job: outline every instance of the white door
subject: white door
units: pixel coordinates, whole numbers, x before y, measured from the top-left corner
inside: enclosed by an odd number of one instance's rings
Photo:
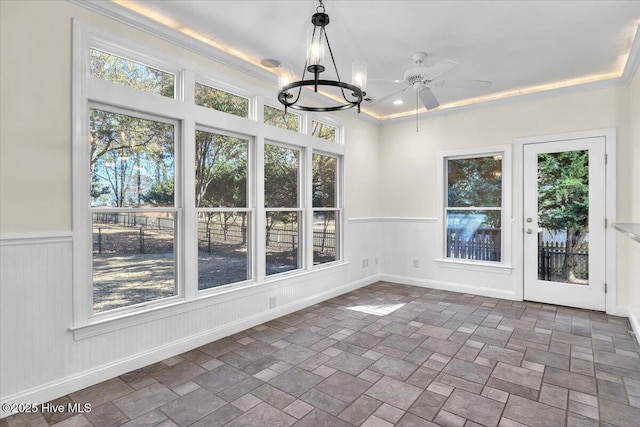
[[[605,167],[605,137],[589,138],[527,144],[523,146],[524,165],[523,169],[524,257],[524,300],[604,311],[605,307]]]

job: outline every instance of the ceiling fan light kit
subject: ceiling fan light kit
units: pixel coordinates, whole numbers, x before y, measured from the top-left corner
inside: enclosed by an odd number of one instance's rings
[[[325,12],[323,1],[319,0],[319,5],[311,19],[312,25],[307,34],[307,57],[301,80],[295,81],[292,66],[288,64],[282,64],[278,69],[278,101],[285,106],[285,113],[288,108],[297,110],[315,112],[329,112],[349,109],[355,107],[360,111],[360,106],[366,93],[367,75],[367,64],[363,61],[355,61],[352,66],[352,84],[341,81],[340,77],[326,32],[326,27],[330,21],[329,17]],[[313,87],[314,92],[318,92],[318,87],[337,87],[344,101],[336,105],[325,107],[316,107],[299,104],[300,98],[303,87]],[[325,50],[328,50],[331,61],[336,74],[337,80],[320,79],[320,74],[326,70],[325,64]],[[314,74],[311,79],[304,79],[307,72]]]

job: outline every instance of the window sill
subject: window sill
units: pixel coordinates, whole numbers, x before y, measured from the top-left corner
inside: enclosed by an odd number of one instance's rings
[[[490,263],[478,261],[476,262],[438,258],[434,260],[442,267],[449,268],[469,270],[490,273],[507,275],[512,273],[513,267],[510,265],[498,263]]]
[[[112,317],[104,318],[69,328],[76,341],[108,333],[130,327],[159,320],[180,314],[231,301],[264,292],[268,289],[299,278],[312,274],[324,274],[346,270],[348,262],[341,261],[320,269],[306,270],[295,270],[288,274],[284,273],[278,277],[268,278],[263,282],[244,283],[237,286],[228,286],[218,292],[209,292],[199,295],[195,299],[174,301],[128,313]]]

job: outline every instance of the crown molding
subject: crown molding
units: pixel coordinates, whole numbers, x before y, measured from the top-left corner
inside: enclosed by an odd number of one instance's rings
[[[268,71],[252,65],[232,55],[156,22],[151,19],[129,10],[111,1],[97,0],[67,0],[68,2],[129,26],[180,47],[221,63],[241,72],[268,82],[274,82],[274,74]]]
[[[600,89],[614,87],[627,84],[622,77],[618,78],[587,83],[527,94],[513,96],[501,99],[480,102],[472,104],[427,112],[422,112],[418,114],[418,119],[423,120],[445,115],[458,113],[464,111],[469,111],[494,106],[507,105],[529,100],[543,99]],[[416,120],[416,114],[406,116],[397,118],[382,120],[380,123],[383,127]]]
[[[623,73],[622,78],[626,83],[630,83],[634,77],[640,64],[640,24],[636,29],[636,33],[629,53]]]

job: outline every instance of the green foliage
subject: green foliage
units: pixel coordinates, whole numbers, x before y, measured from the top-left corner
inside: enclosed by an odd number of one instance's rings
[[[90,69],[91,75],[97,78],[117,83],[147,92],[158,94],[167,97],[174,98],[175,75],[135,62],[107,53],[94,49],[90,49]]]
[[[562,273],[562,279],[571,282],[575,281],[576,256],[572,254],[583,249],[588,232],[589,206],[589,175],[588,150],[554,153],[543,153],[538,156],[538,219],[540,227],[555,232],[562,231],[566,233],[566,239],[565,248],[568,253],[564,258]]]
[[[336,188],[337,158],[315,154],[314,153],[312,163],[312,170],[313,188],[312,192],[313,200],[313,207],[336,207]]]
[[[173,179],[174,159],[174,129],[173,125],[97,109],[90,109],[90,167],[92,183],[92,205],[102,205],[120,207],[141,205],[142,197],[155,182]],[[169,204],[174,205],[172,200]]]
[[[502,156],[486,156],[463,159],[447,159],[447,208],[471,207],[502,207]],[[482,216],[474,219],[477,223],[480,219],[482,227],[495,228],[500,228],[500,211],[489,211],[481,211]],[[455,215],[453,210],[448,212],[452,218],[447,220],[450,226],[456,226],[456,222],[465,222],[469,220],[470,212],[461,211]]]
[[[153,183],[148,191],[142,196],[142,200],[147,203],[158,206],[165,206],[173,204],[174,198],[174,179],[163,181],[157,181]]]
[[[290,112],[284,113],[285,111],[266,105],[264,107],[264,123],[270,125],[286,129],[295,131],[299,131],[300,127],[300,117],[296,114]]]
[[[588,225],[589,198],[588,177],[588,151],[572,151],[557,153],[550,153],[540,154],[538,158],[538,206],[540,226],[551,231],[564,231],[573,230],[578,234],[587,231]]]
[[[330,141],[336,142],[336,134],[337,128],[324,123],[313,120],[312,123],[312,136],[313,136]]]
[[[235,115],[242,117],[247,118],[249,114],[249,100],[245,98],[214,88],[196,82],[195,87],[195,103],[200,106]]]
[[[299,181],[298,177],[299,163],[299,151],[283,147],[267,144],[265,144],[264,172],[265,182],[265,207],[286,207],[293,208],[298,207],[298,189]]]
[[[196,135],[196,207],[246,207],[247,192],[247,163],[248,141],[243,139],[197,130]]]

